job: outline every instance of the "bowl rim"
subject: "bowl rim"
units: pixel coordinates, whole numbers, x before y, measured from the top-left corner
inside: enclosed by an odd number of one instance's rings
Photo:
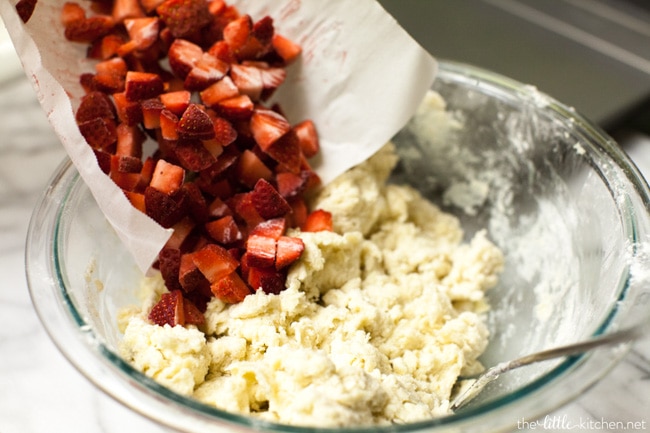
[[[37,204],[29,224],[25,255],[27,280],[32,302],[40,319],[49,335],[63,355],[93,384],[129,408],[157,422],[179,430],[197,432],[196,426],[183,424],[189,420],[202,422],[209,428],[218,425],[246,427],[258,430],[302,433],[309,432],[408,432],[447,427],[456,429],[479,420],[485,420],[486,415],[498,410],[517,411],[519,406],[537,397],[560,377],[585,366],[595,354],[579,355],[565,359],[538,378],[510,393],[474,407],[470,406],[454,414],[402,425],[329,428],[295,426],[277,423],[225,411],[171,391],[137,370],[106,345],[93,331],[80,313],[66,289],[66,279],[60,259],[59,238],[62,227],[62,215],[69,197],[79,187],[86,188],[72,163],[66,158],[57,169]],[[439,60],[438,80],[452,77],[456,81],[465,80],[473,83],[474,87],[487,87],[542,102],[546,108],[571,121],[597,142],[598,148],[591,149],[614,161],[620,166],[647,208],[650,209],[650,196],[647,183],[636,167],[612,139],[598,127],[571,108],[538,91],[533,87],[481,68],[453,61]],[[536,409],[525,414],[526,418],[541,416],[573,399],[610,370],[627,352],[619,350],[614,357],[601,368],[598,374],[588,374],[589,378],[581,387],[572,388],[564,398],[536,405]],[[592,335],[597,336],[607,331],[618,313],[618,301]],[[635,216],[630,214],[624,222],[626,233],[632,243],[636,242]],[[139,405],[128,387],[133,387],[139,398],[146,397],[148,403],[160,406],[154,414]],[[619,302],[625,299],[629,283],[629,266],[620,279]],[[43,216],[56,210],[54,221],[47,221],[51,242],[47,233],[43,234]],[[121,383],[115,384],[114,373],[120,377]],[[58,302],[47,300],[53,293]],[[164,416],[162,410],[169,411],[171,415]],[[52,323],[57,325],[54,331]]]

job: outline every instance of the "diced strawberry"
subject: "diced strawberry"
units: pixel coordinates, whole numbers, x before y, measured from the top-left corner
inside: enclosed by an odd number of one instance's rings
[[[84,9],[76,2],[72,1],[68,1],[63,4],[61,10],[61,14],[60,18],[63,25],[65,27],[75,22],[83,21],[86,17],[86,13]]]
[[[185,322],[184,311],[184,302],[181,290],[174,290],[170,292],[162,294],[160,299],[154,306],[150,312],[148,317],[151,322],[160,326],[168,325],[172,327],[178,325],[184,326]]]
[[[126,172],[122,171],[111,171],[109,175],[111,180],[124,191],[135,191],[141,187],[141,178],[139,173]],[[146,207],[146,201],[145,203],[145,209]]]
[[[78,124],[81,133],[91,147],[106,150],[117,141],[116,125],[113,120],[104,118],[96,118],[91,120],[85,121]]]
[[[290,227],[302,227],[306,221],[309,210],[303,197],[297,196],[298,197],[289,198],[288,201],[292,209],[291,213],[288,215]]]
[[[161,94],[159,98],[164,107],[178,116],[181,116],[188,107],[190,103],[191,99],[191,92],[184,90],[180,90],[178,91],[174,91]]]
[[[196,104],[190,104],[181,117],[177,126],[178,138],[189,139],[209,140],[215,137],[215,133],[214,126],[210,117],[203,108]]]
[[[236,119],[236,120],[249,118],[253,114],[254,105],[250,97],[245,94],[219,101],[213,108],[221,115],[229,119]]]
[[[215,218],[220,218],[224,216],[232,214],[230,209],[226,203],[220,198],[215,198],[208,206],[208,213],[210,217]]]
[[[266,68],[260,68],[261,77],[262,83],[262,87],[261,100],[267,100],[284,81],[286,78],[286,71],[284,68],[272,67],[268,67]]]
[[[214,295],[224,302],[229,303],[238,303],[244,300],[245,297],[251,293],[250,287],[246,284],[236,272],[233,272],[211,285],[211,289]]]
[[[260,235],[250,234],[246,242],[246,249],[248,260],[248,264],[251,266],[265,268],[275,266],[276,246],[276,240],[272,238]]]
[[[275,32],[272,39],[272,45],[277,54],[284,60],[285,64],[289,64],[293,62],[300,54],[302,50],[300,46],[287,38]]]
[[[79,20],[70,21],[66,24],[64,34],[69,41],[90,43],[106,35],[111,32],[115,24],[111,16],[104,15],[97,15]]]
[[[220,144],[216,138],[213,138],[209,140],[202,140],[202,143],[205,149],[212,155],[215,160],[221,155],[223,154],[224,150],[223,146]]]
[[[284,268],[290,265],[299,259],[305,248],[303,240],[297,237],[281,236],[277,242],[275,267],[279,270]]]
[[[142,146],[145,139],[144,134],[140,128],[136,126],[129,126],[121,122],[117,127],[116,131],[117,135],[116,155],[122,155],[134,157],[141,160],[143,151]]]
[[[237,179],[243,184],[252,189],[260,178],[270,181],[273,177],[273,173],[262,161],[255,153],[247,149],[242,152],[238,162],[236,170]]]
[[[148,185],[144,190],[146,214],[157,222],[162,226],[169,229],[182,220],[186,213],[186,210],[171,196],[160,191]]]
[[[200,97],[202,101],[206,106],[213,107],[217,105],[221,101],[238,96],[240,91],[229,76],[224,76],[222,79],[212,84],[208,87],[200,92]]]
[[[111,172],[131,173],[135,173],[140,174],[142,167],[142,162],[140,158],[132,156],[115,154],[111,156]]]
[[[215,180],[220,177],[236,164],[240,154],[238,150],[233,146],[228,146],[224,151],[217,159],[216,163],[201,172],[200,176],[205,179],[210,181]]]
[[[207,244],[202,248],[192,253],[191,256],[194,263],[210,283],[213,284],[233,272],[238,267],[239,263],[229,254],[227,250],[222,247],[215,244]]]
[[[141,105],[136,101],[129,101],[126,97],[125,92],[120,92],[116,93],[113,93],[113,99],[119,120],[126,125],[133,126],[137,125],[143,121],[143,113]]]
[[[212,238],[223,245],[228,245],[243,239],[242,233],[231,215],[227,215],[223,217],[205,224],[205,229]]]
[[[185,77],[184,84],[185,88],[192,91],[199,91],[203,90],[222,79],[228,72],[230,67],[229,64],[208,53],[203,53],[201,57]]]
[[[210,24],[211,18],[209,12],[207,0],[166,0],[156,8],[156,10],[160,18],[170,30],[172,34],[175,38],[191,38],[197,36],[205,25]]]
[[[126,19],[139,18],[144,16],[144,12],[141,8],[138,0],[113,0],[112,17],[118,23],[125,21]],[[127,28],[128,31],[128,25]]]
[[[284,216],[291,211],[291,208],[287,202],[269,182],[264,179],[259,179],[251,193],[251,200],[256,210],[263,219],[270,219]]]
[[[183,168],[174,164],[169,163],[162,159],[157,161],[150,184],[150,186],[167,195],[172,195],[180,189],[183,183],[185,175],[185,172]]]
[[[189,217],[185,217],[173,225],[173,233],[165,244],[165,248],[173,248],[181,250],[185,242],[189,237],[194,230],[196,224],[192,218]]]
[[[150,184],[157,162],[153,157],[149,156],[144,160],[142,169],[140,173],[143,181],[146,185]]]
[[[309,120],[305,120],[294,126],[293,128],[297,136],[301,151],[306,158],[310,158],[316,155],[319,151],[320,147],[318,135],[313,121]]]
[[[145,72],[129,71],[126,75],[125,91],[127,100],[132,101],[139,101],[155,97],[161,94],[164,90],[164,82],[158,74]]]
[[[279,163],[280,168],[284,171],[288,171],[294,173],[299,173],[301,169],[302,156],[297,136],[293,130],[290,131],[271,144],[265,151],[269,156]]]
[[[244,221],[249,227],[253,227],[265,220],[257,211],[252,199],[252,192],[248,192],[234,195],[229,201],[229,205],[236,215]]]
[[[184,297],[184,303],[183,301],[185,324],[188,325],[194,325],[199,326],[205,324],[205,316],[200,310],[195,303]]]
[[[109,174],[111,166],[111,159],[112,155],[109,153],[100,149],[93,148],[93,153],[94,153],[99,167],[101,171],[105,174]]]
[[[120,34],[111,33],[98,40],[95,40],[89,48],[86,56],[89,58],[101,60],[106,60],[117,55],[119,48],[127,41]]]
[[[118,51],[119,56],[125,56],[135,51],[144,51],[148,49],[158,41],[159,30],[160,26],[160,20],[155,17],[139,17],[137,18],[129,18],[124,20],[124,25],[129,35],[130,40],[122,45]]]
[[[152,12],[166,0],[139,0],[141,4],[145,11],[145,12],[150,13]]]
[[[189,41],[182,39],[175,39],[168,49],[168,58],[170,67],[177,76],[184,80],[187,75],[203,55],[203,51],[201,47]]]
[[[115,119],[115,109],[113,103],[107,95],[101,92],[95,91],[83,96],[77,109],[76,112],[75,118],[77,122],[82,122],[99,118]]]
[[[305,223],[301,226],[301,230],[307,232],[329,231],[333,230],[332,214],[329,212],[321,209],[317,209],[308,214]]]
[[[251,36],[253,24],[251,17],[246,14],[228,23],[223,30],[223,38],[235,55],[238,56],[240,51],[247,43]]]
[[[237,131],[233,127],[232,123],[225,119],[220,117],[213,112],[207,112],[211,116],[212,122],[214,127],[215,135],[214,139],[217,144],[223,147],[227,146],[234,142],[237,139],[238,135]]]
[[[255,140],[262,150],[266,151],[277,141],[288,132],[290,131],[291,127],[285,117],[271,110],[258,108],[254,110],[251,120],[250,127]]]
[[[268,294],[278,294],[285,289],[286,275],[281,271],[279,271],[272,267],[270,268],[261,268],[250,266],[248,270],[248,275],[247,279],[250,286],[255,290],[261,290]]]
[[[182,187],[187,196],[187,205],[191,216],[193,220],[199,223],[205,223],[209,218],[209,211],[207,202],[196,182],[185,182]]]
[[[192,257],[192,253],[186,253],[181,256],[179,268],[179,281],[184,291],[189,293],[207,285],[209,287],[209,282],[201,272],[194,262]]]
[[[273,239],[277,241],[280,237],[284,235],[287,226],[285,218],[272,218],[259,223],[250,231],[249,236],[261,236]]]
[[[31,17],[37,3],[37,0],[19,0],[16,4],[15,8],[17,12],[23,23],[27,23]]]
[[[233,64],[230,69],[230,76],[233,82],[238,89],[240,93],[248,95],[252,100],[256,101],[260,100],[263,88],[264,88],[261,69],[255,66]]]
[[[174,149],[174,153],[183,167],[188,170],[197,172],[206,169],[215,163],[216,159],[208,151],[200,140],[184,139],[180,139],[177,143]]]
[[[276,174],[276,180],[278,191],[284,198],[289,198],[299,196],[306,188],[309,173],[305,171],[302,171],[298,174],[287,172],[281,172]]]
[[[160,99],[156,98],[151,98],[140,102],[143,120],[143,126],[147,129],[155,129],[160,127],[160,121],[161,111],[165,108]],[[175,124],[174,129],[175,131]]]
[[[142,212],[142,213],[146,213],[145,199],[144,194],[135,192],[134,191],[130,191],[122,190],[131,204],[134,208]]]
[[[182,288],[179,281],[179,274],[181,254],[180,250],[177,248],[164,247],[158,254],[158,267],[160,271],[166,287],[170,290],[177,290]]]
[[[252,29],[252,34],[259,42],[263,46],[268,47],[272,42],[274,32],[274,28],[273,19],[268,15],[255,22]]]
[[[227,42],[224,40],[217,40],[208,50],[208,52],[217,58],[227,63],[236,63],[237,59]]]
[[[179,120],[175,114],[170,111],[166,109],[161,109],[159,117],[160,130],[162,137],[166,140],[176,140],[179,138],[177,128]]]
[[[125,87],[127,70],[126,62],[121,58],[117,57],[113,57],[99,62],[95,65],[96,72],[93,78],[93,82],[94,88],[105,93],[110,94],[124,91]]]

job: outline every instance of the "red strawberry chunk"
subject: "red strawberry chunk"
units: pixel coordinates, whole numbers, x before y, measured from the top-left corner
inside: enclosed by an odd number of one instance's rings
[[[106,35],[111,32],[115,24],[115,23],[112,17],[105,15],[98,15],[90,17],[71,21],[65,24],[65,36],[69,41],[90,43]]]
[[[267,100],[284,81],[286,78],[286,71],[284,68],[274,67],[260,68],[262,83],[262,88],[263,86],[261,97],[262,100]]]
[[[61,10],[61,14],[60,18],[64,28],[71,24],[82,20],[86,18],[86,13],[84,9],[77,3],[72,1],[68,1],[63,4]]]
[[[278,239],[276,249],[276,258],[275,265],[278,270],[282,269],[290,265],[299,259],[305,248],[303,240],[296,237],[283,236]]]
[[[191,98],[191,92],[184,90],[179,90],[177,91],[168,92],[160,95],[160,101],[164,107],[170,111],[180,117],[183,114],[190,104]]]
[[[174,148],[174,153],[183,167],[188,170],[197,172],[206,169],[215,163],[217,161],[214,157],[206,148],[200,140],[179,140]]]
[[[273,159],[278,162],[282,171],[287,171],[295,173],[300,173],[303,158],[297,136],[293,130],[290,131],[271,144],[265,151]]]
[[[211,119],[214,127],[215,135],[214,139],[217,144],[223,147],[227,146],[234,142],[237,138],[238,134],[231,122],[227,120],[216,115],[216,113],[212,112]]]
[[[210,286],[208,281],[195,264],[191,253],[181,254],[179,266],[179,281],[184,291],[188,293],[197,290],[204,286]]]
[[[113,98],[119,120],[125,124],[131,126],[137,125],[143,121],[143,115],[142,108],[139,102],[127,100],[125,92],[120,92],[118,93],[113,93]]]
[[[126,75],[125,91],[127,100],[132,101],[138,101],[155,97],[161,94],[164,89],[164,84],[161,78],[158,74],[145,72],[129,71]]]
[[[179,274],[181,254],[180,249],[165,247],[160,252],[158,256],[158,267],[166,286],[170,290],[182,289],[179,280]]]
[[[228,23],[223,30],[223,38],[235,55],[238,55],[240,51],[246,44],[251,36],[253,24],[250,15],[246,14]]]
[[[320,209],[318,209],[310,213],[309,213],[304,224],[302,225],[301,230],[307,232],[329,231],[333,231],[332,215],[330,212]]]
[[[253,113],[254,105],[251,99],[248,95],[243,94],[238,96],[219,101],[213,108],[224,117],[231,120],[240,120],[249,118]]]
[[[160,299],[154,306],[148,316],[149,320],[155,324],[162,326],[166,325],[173,326],[179,325],[183,326],[185,324],[184,309],[184,302],[181,290],[174,290],[170,292],[162,294]]]
[[[299,196],[306,188],[309,175],[308,171],[302,171],[298,174],[287,172],[281,172],[276,174],[276,181],[279,193],[285,198],[289,198]]]
[[[177,126],[177,131],[180,138],[206,140],[214,138],[215,134],[214,126],[210,117],[206,112],[206,111],[196,104],[190,104],[181,117]]]
[[[103,118],[96,118],[91,120],[85,121],[78,124],[81,134],[92,148],[105,150],[115,143],[117,139],[116,126],[114,120]]]
[[[168,195],[172,195],[180,189],[183,183],[185,175],[185,171],[182,167],[169,163],[162,159],[159,159],[156,164],[150,184],[150,186],[163,193]]]
[[[185,217],[172,226],[173,232],[171,236],[165,244],[165,248],[182,249],[186,240],[190,237],[196,225],[195,221],[189,217]]]
[[[261,236],[277,240],[284,235],[287,226],[285,218],[275,218],[266,220],[256,225],[250,233],[250,236]]]
[[[155,129],[160,127],[160,117],[161,111],[165,108],[160,99],[155,98],[145,100],[140,103],[142,112],[143,122],[143,126],[147,129]]]
[[[174,198],[152,187],[146,187],[144,193],[146,214],[156,221],[162,226],[169,229],[182,220],[187,211],[183,208],[182,203],[177,202]]]
[[[168,140],[178,140],[179,137],[177,128],[179,120],[175,114],[165,108],[160,111],[159,120],[160,132],[163,139]]]
[[[192,91],[201,91],[220,80],[224,77],[230,68],[229,64],[208,53],[203,53],[200,59],[195,64],[186,76],[184,82],[185,88]]]
[[[19,0],[15,7],[17,12],[23,23],[27,23],[33,13],[38,0]]]
[[[264,179],[269,181],[273,179],[273,174],[272,170],[268,168],[256,154],[250,150],[246,149],[239,158],[236,172],[238,180],[243,184],[250,188],[254,187],[256,182],[260,179]]]
[[[124,37],[117,34],[111,33],[98,40],[95,40],[88,50],[87,57],[100,60],[106,60],[115,56],[116,56],[121,46],[126,42]]]
[[[248,264],[251,266],[265,268],[275,266],[276,246],[276,240],[265,236],[250,234],[246,242],[246,252],[248,260]]]
[[[170,67],[177,76],[184,80],[187,75],[196,64],[203,57],[203,51],[201,47],[189,41],[182,39],[175,39],[170,46],[168,52],[168,58]]]
[[[260,99],[264,85],[263,86],[262,74],[261,70],[255,66],[251,66],[232,64],[230,70],[230,77],[235,85],[241,93],[249,96],[252,100],[256,101]]]
[[[294,126],[294,130],[298,139],[300,148],[303,154],[306,158],[310,158],[316,155],[320,151],[320,146],[317,132],[313,121],[309,120],[306,120]]]
[[[251,293],[251,289],[241,278],[236,272],[233,272],[211,285],[211,289],[214,295],[226,303],[237,303],[243,301],[245,297]]]
[[[231,215],[227,215],[219,219],[206,223],[205,228],[208,233],[214,240],[223,245],[228,245],[234,243],[243,239],[243,235],[236,223],[234,219]]]
[[[197,267],[210,283],[213,284],[217,282],[221,279],[235,271],[239,264],[226,249],[215,244],[208,244],[197,251],[191,253],[192,260]]]
[[[263,179],[259,179],[251,193],[251,200],[256,210],[263,219],[270,219],[284,216],[292,210],[288,203],[269,182]]]
[[[110,98],[105,93],[97,91],[93,91],[83,96],[77,109],[75,116],[77,122],[82,122],[92,120],[98,118],[115,119],[115,108]]]
[[[128,19],[143,17],[144,13],[141,8],[138,0],[114,0],[113,4],[112,13],[113,18],[117,22],[122,22]]]
[[[144,134],[140,128],[136,126],[129,126],[126,124],[122,123],[117,126],[116,132],[117,136],[116,155],[121,155],[134,157],[141,161],[143,149],[142,147],[145,139]],[[142,163],[139,165],[142,167]]]
[[[229,205],[236,215],[244,221],[249,227],[253,227],[265,220],[257,211],[252,198],[252,192],[248,192],[234,195],[229,201]]]
[[[194,325],[199,326],[205,324],[205,316],[194,303],[188,299],[184,298],[183,302],[185,325]]]
[[[200,92],[201,101],[207,106],[212,107],[216,106],[221,101],[238,96],[240,91],[229,76],[224,76],[222,79],[212,84],[204,90]]]
[[[268,294],[278,294],[285,289],[286,274],[282,271],[279,271],[274,268],[262,268],[251,266],[248,270],[248,277],[247,277],[249,285],[255,290],[261,290]]]
[[[272,45],[277,54],[284,60],[285,64],[289,64],[293,62],[300,54],[302,50],[300,46],[287,38],[275,32],[272,39]]]
[[[158,41],[160,22],[158,18],[154,17],[140,17],[136,18],[129,18],[124,20],[124,25],[129,35],[130,40],[118,48],[118,53],[121,56],[125,56],[134,51],[145,51]]]
[[[135,208],[143,213],[146,213],[146,209],[145,200],[144,194],[126,190],[123,191],[129,201]]]
[[[256,142],[262,150],[266,151],[285,134],[290,131],[291,127],[289,123],[284,116],[274,111],[266,109],[255,109],[250,122],[251,131]]]
[[[156,10],[160,18],[170,30],[172,35],[176,38],[190,38],[199,34],[203,27],[210,23],[212,17],[209,13],[208,4],[207,0],[166,0],[156,8]]]

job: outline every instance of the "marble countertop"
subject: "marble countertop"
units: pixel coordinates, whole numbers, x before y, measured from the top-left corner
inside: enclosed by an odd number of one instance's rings
[[[53,133],[27,79],[20,72],[0,80],[0,224],[0,274],[4,278],[0,290],[0,433],[106,433],[117,432],[159,433],[165,430],[119,404],[98,390],[68,363],[49,339],[31,304],[24,271],[24,247],[28,223],[32,210],[55,169],[66,155]],[[650,344],[638,344],[607,377],[572,404],[558,410],[545,419],[547,423],[537,428],[547,431],[563,431],[561,427],[570,425],[592,431],[614,431],[596,428],[599,424],[584,424],[584,422],[634,422],[650,431]],[[640,139],[630,150],[650,175],[650,143]],[[521,423],[521,431],[534,426]]]

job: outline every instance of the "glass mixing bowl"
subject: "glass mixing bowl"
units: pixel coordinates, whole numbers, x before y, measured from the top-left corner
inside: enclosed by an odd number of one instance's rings
[[[468,237],[484,227],[505,254],[505,269],[498,286],[488,292],[491,306],[487,319],[491,334],[490,344],[481,359],[487,366],[541,349],[602,334],[646,319],[650,294],[647,283],[650,192],[642,176],[619,147],[598,128],[570,109],[534,89],[489,72],[449,62],[442,62],[433,88],[446,100],[447,111],[418,114],[394,139],[402,159],[393,180],[414,185],[447,211],[460,217]],[[122,306],[138,303],[136,292],[142,275],[97,207],[93,197],[68,160],[60,166],[34,212],[27,239],[26,266],[33,303],[48,333],[65,356],[92,382],[126,406],[171,429],[193,433],[255,430],[297,432],[319,431],[394,432],[431,431],[490,431],[514,428],[518,420],[538,418],[571,400],[604,375],[625,354],[627,346],[597,350],[590,354],[539,364],[507,374],[483,392],[477,399],[453,415],[412,424],[333,430],[284,426],[221,411],[167,390],[133,368],[116,354],[120,335],[115,317]]]

